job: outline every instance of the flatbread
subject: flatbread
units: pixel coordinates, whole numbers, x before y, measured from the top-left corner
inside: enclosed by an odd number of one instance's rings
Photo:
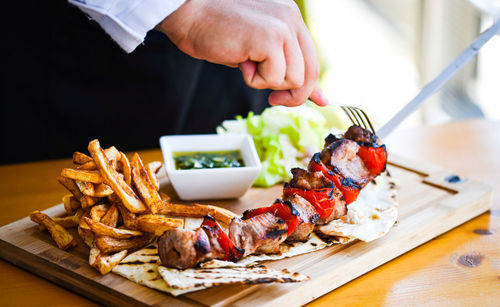
[[[299,282],[311,279],[304,275],[297,273],[292,273],[285,269],[280,271],[270,269],[264,266],[246,267],[221,268],[215,269],[191,269],[179,270],[162,266],[158,266],[159,272],[170,288],[185,290],[190,290],[196,287],[204,287],[208,288],[221,285],[237,283],[250,284],[268,283],[275,282],[282,283]]]
[[[343,218],[333,221],[326,225],[316,227],[315,231],[322,236],[337,236],[369,242],[381,237],[385,235],[396,222],[398,214],[398,207],[395,199],[396,193],[396,185],[393,179],[389,176],[387,172],[384,172],[365,187],[360,193],[356,201],[348,205],[348,212]]]

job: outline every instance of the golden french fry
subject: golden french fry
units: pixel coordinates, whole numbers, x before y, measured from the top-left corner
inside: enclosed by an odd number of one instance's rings
[[[139,231],[133,230],[114,228],[86,217],[83,217],[83,219],[88,225],[95,235],[100,236],[108,236],[119,239],[127,239],[129,238],[143,235],[143,233]]]
[[[77,240],[62,226],[58,224],[47,215],[37,210],[30,214],[30,219],[34,222],[39,224],[43,224],[47,228],[58,247],[64,250],[77,246]]]
[[[61,171],[61,176],[64,177],[76,180],[84,181],[85,182],[98,183],[102,183],[103,179],[101,175],[98,171],[81,170],[65,168]]]
[[[95,191],[94,186],[95,185],[90,182],[86,182],[78,180],[75,180],[75,183],[79,189],[82,193],[83,194],[89,196],[95,196]]]
[[[62,200],[63,200],[65,210],[68,215],[74,214],[81,206],[80,202],[76,199],[74,195],[70,194],[63,196]]]
[[[78,188],[74,180],[60,176],[58,177],[57,178],[58,182],[62,185],[70,192],[79,200],[83,195],[79,189]]]
[[[116,195],[117,194],[113,194],[109,196],[108,195],[108,199],[111,204],[116,206],[118,209],[124,225],[129,229],[137,230],[138,226],[135,214],[127,210],[121,201]]]
[[[191,205],[173,204],[165,204],[165,206],[157,213],[163,215],[175,216],[196,217],[204,217],[205,215],[209,215],[213,217],[217,220],[225,224],[229,224],[233,218],[237,216],[236,214],[226,209],[215,206],[196,204]]]
[[[157,236],[161,236],[165,231],[175,228],[183,227],[184,223],[184,219],[169,218],[159,215],[148,214],[137,217],[138,224],[139,226],[139,230],[146,232],[151,233]]]
[[[80,165],[75,169],[80,170],[97,170],[97,167],[94,161],[92,160]]]
[[[122,166],[122,169],[125,182],[130,186],[131,186],[131,169],[129,161],[125,154],[122,152],[120,152],[120,160],[119,160]]]
[[[70,228],[77,227],[79,224],[82,213],[83,215],[83,210],[79,209],[78,209],[75,215],[71,215],[64,217],[56,217],[52,218],[53,221],[65,228]],[[46,230],[46,228],[44,224],[39,224],[39,227],[40,231]]]
[[[130,211],[134,213],[140,213],[145,211],[146,207],[132,189],[123,179],[119,177],[117,172],[112,166],[101,148],[98,140],[94,140],[89,143],[89,150],[101,174],[105,179],[105,183],[108,184],[122,201],[123,205]]]
[[[114,193],[110,186],[109,186],[104,183],[99,184],[95,185],[94,194],[95,197],[104,197],[110,195]]]
[[[93,247],[91,250],[89,257],[89,264],[93,267],[97,269],[102,275],[109,273],[113,268],[115,266],[121,262],[127,254],[127,250],[124,250],[115,254],[106,256],[107,255],[102,255],[98,249]]]
[[[100,204],[92,207],[90,211],[90,218],[95,221],[99,222],[109,209],[110,207],[110,205],[106,204]]]
[[[119,161],[121,156],[119,151],[117,150],[115,146],[112,146],[108,148],[103,150],[105,154],[109,161],[110,160]]]
[[[102,253],[105,254],[113,253],[124,250],[133,250],[141,248],[146,245],[150,243],[154,237],[151,235],[146,234],[146,235],[129,239],[123,240],[116,239],[108,236],[101,236],[96,238],[94,242],[95,246],[97,246]]]
[[[159,190],[159,181],[157,177],[156,178],[156,174],[161,167],[162,165],[162,163],[158,161],[154,161],[156,162],[151,162],[147,164],[146,164],[145,168],[149,179],[157,191]]]
[[[78,226],[78,233],[80,237],[87,246],[91,247],[92,244],[94,240],[94,235],[87,223],[84,221],[83,217],[89,217],[90,215],[90,209],[87,209],[83,214],[80,220],[80,222]]]
[[[138,193],[149,208],[152,213],[155,214],[163,207],[162,201],[158,192],[150,181],[147,175],[146,171],[138,154],[134,153],[131,163],[132,169],[132,180],[136,188]]]
[[[117,227],[118,223],[119,213],[118,208],[114,205],[112,205],[102,217],[100,220],[100,222],[108,226],[113,227]]]
[[[160,197],[162,200],[164,204],[164,208],[166,203],[167,205],[170,202],[171,198],[167,194],[163,192],[159,192]]]
[[[80,152],[74,152],[73,157],[73,163],[75,164],[79,164],[81,165],[86,163],[92,161],[92,158],[85,154]]]
[[[81,207],[84,209],[89,208],[96,204],[99,200],[99,198],[86,195],[85,195],[80,199]]]

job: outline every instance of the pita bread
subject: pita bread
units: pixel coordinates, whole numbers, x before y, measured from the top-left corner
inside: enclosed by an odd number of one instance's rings
[[[221,268],[215,269],[191,269],[181,270],[160,266],[157,268],[162,277],[171,288],[183,290],[190,290],[196,287],[204,287],[208,288],[220,285],[237,283],[250,284],[266,283],[277,282],[282,283],[299,282],[309,280],[309,277],[296,273],[291,273],[286,270],[271,270],[264,266],[246,267]]]

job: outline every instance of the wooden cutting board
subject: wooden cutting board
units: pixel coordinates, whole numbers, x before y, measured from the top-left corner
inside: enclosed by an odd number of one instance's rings
[[[58,249],[47,233],[41,232],[27,217],[0,228],[0,257],[12,263],[93,300],[109,305],[130,306],[144,305],[245,306],[284,305],[289,306],[302,305],[346,283],[490,209],[492,191],[491,187],[481,182],[466,179],[452,184],[444,179],[454,174],[431,165],[407,161],[400,157],[392,156],[387,168],[399,184],[398,198],[399,208],[399,221],[385,237],[369,243],[355,241],[345,245],[335,245],[316,252],[268,263],[269,267],[296,271],[311,277],[310,281],[292,284],[232,285],[213,288],[176,297],[141,286],[114,274],[101,275],[88,265],[88,249],[82,244],[68,253]],[[269,204],[281,194],[281,185],[267,189],[252,189],[243,197],[237,200],[203,202],[222,206],[239,213],[246,209]],[[63,204],[44,211],[52,217],[64,214]],[[162,188],[172,196],[171,187],[167,186]]]

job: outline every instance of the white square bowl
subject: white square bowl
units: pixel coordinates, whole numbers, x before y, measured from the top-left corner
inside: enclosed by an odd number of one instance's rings
[[[261,169],[261,164],[254,145],[253,139],[247,134],[227,134],[223,135],[211,134],[203,135],[181,135],[163,136],[159,139],[165,164],[165,168],[169,178],[180,199],[185,200],[220,199],[237,198],[243,195],[251,186],[257,177]],[[172,153],[182,152],[232,151],[232,150],[239,150],[244,161],[245,167],[179,170],[175,168],[175,162]]]

